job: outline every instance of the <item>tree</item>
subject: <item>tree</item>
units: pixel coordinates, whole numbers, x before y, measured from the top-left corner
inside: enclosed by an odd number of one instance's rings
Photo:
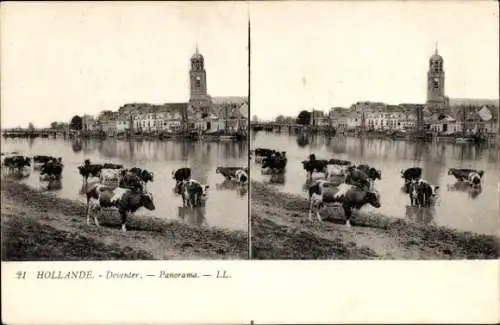
[[[303,110],[298,115],[297,120],[297,124],[304,125],[309,125],[311,120],[311,114],[309,111]]]
[[[28,129],[31,131],[33,131],[35,128],[33,123],[31,122],[29,122]]]
[[[278,123],[284,123],[285,121],[285,117],[283,115],[279,115],[275,118],[275,122]]]
[[[71,130],[75,130],[79,131],[83,129],[83,121],[81,117],[77,115],[76,115],[71,119],[70,124],[70,128]]]
[[[258,122],[259,120],[257,115],[253,115],[252,120],[254,122]]]
[[[50,128],[53,129],[57,129],[59,125],[58,122],[54,122],[56,121],[50,123]]]

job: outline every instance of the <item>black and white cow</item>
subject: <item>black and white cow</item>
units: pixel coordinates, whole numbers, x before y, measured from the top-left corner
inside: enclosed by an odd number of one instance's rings
[[[338,186],[335,186],[324,180],[319,180],[310,186],[309,191],[309,199],[310,203],[309,208],[309,220],[312,220],[312,214],[315,212],[319,221],[323,221],[318,210],[325,205],[339,205],[343,208],[346,219],[346,225],[350,227],[350,217],[351,219],[353,209],[360,210],[365,204],[369,204],[377,208],[381,207],[379,191],[373,189],[367,190],[362,190],[350,184],[343,183]]]
[[[450,168],[448,171],[448,175],[452,175],[459,181],[468,181],[470,173],[477,173],[481,179],[484,174],[484,171],[480,170],[470,169],[462,169]]]
[[[361,165],[356,166],[357,169],[364,172],[368,177],[370,179],[373,181],[377,180],[381,180],[382,175],[381,170],[379,170],[375,168],[365,164],[361,164]]]
[[[56,158],[51,156],[41,155],[34,155],[33,158],[34,168],[38,169],[39,168],[43,165],[48,163],[51,162],[57,162],[62,163],[62,158],[60,157]]]
[[[263,159],[277,153],[277,151],[272,149],[261,148],[256,148],[254,151],[255,161],[256,163],[260,163],[264,160]]]
[[[353,166],[350,166],[347,171],[347,174],[345,178],[345,183],[351,185],[352,185],[362,190],[368,190],[373,188],[373,180],[363,171],[358,169]]]
[[[190,180],[185,180],[181,182],[180,187],[180,192],[182,197],[183,203],[183,207],[196,207],[203,206],[206,202],[208,197],[208,193],[209,185],[202,185],[198,180],[188,179]]]
[[[152,194],[147,192],[138,193],[124,188],[118,187],[113,189],[98,183],[90,187],[86,193],[87,199],[87,224],[90,224],[90,218],[93,213],[95,225],[99,227],[99,223],[97,215],[102,215],[102,210],[110,208],[117,209],[120,214],[121,220],[122,231],[126,232],[126,226],[128,215],[133,215],[139,208],[144,207],[151,211],[155,210],[154,200]]]
[[[420,179],[415,179],[409,182],[409,192],[410,202],[412,206],[423,207],[430,207],[435,201],[439,187],[439,186],[429,184],[426,180]]]
[[[120,173],[119,187],[129,189],[133,191],[138,193],[142,193],[144,190],[144,186],[142,181],[137,175],[127,171],[128,170],[121,170]]]
[[[482,176],[484,173],[483,171],[480,171],[476,172],[470,172],[467,178],[467,183],[473,187],[474,188],[480,188],[481,186],[481,180]]]
[[[235,178],[237,182],[237,183],[242,184],[242,185],[247,183],[248,181],[248,176],[247,172],[243,169],[237,169],[235,173]]]
[[[144,186],[145,189],[146,187],[148,182],[153,182],[154,180],[154,176],[153,172],[147,171],[149,170],[138,168],[139,167],[134,167],[126,171],[135,175],[140,179]]]

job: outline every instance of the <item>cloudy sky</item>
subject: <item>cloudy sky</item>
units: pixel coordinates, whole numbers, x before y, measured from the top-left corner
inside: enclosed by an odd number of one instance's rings
[[[136,102],[158,103],[187,101],[189,97],[189,60],[198,43],[200,51],[204,56],[207,73],[208,92],[214,96],[246,96],[248,92],[248,5],[244,3],[83,3],[2,3],[1,20],[1,127],[27,126],[31,120],[37,127],[48,126],[51,121],[68,121],[75,114],[96,114],[102,110],[116,110],[125,103]]]
[[[444,57],[446,95],[453,98],[498,98],[499,80],[499,64],[498,5],[495,1],[463,2],[434,1],[420,2],[330,2],[315,3],[252,3],[251,8],[251,114],[269,120],[279,114],[296,115],[302,109],[318,108],[326,111],[330,106],[348,106],[357,101],[371,100],[397,104],[402,102],[423,103],[426,98],[426,76],[429,58],[434,52],[435,43],[438,42],[439,53]]]

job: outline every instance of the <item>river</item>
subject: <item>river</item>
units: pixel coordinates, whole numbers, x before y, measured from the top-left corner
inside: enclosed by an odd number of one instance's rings
[[[305,190],[306,174],[300,161],[307,159],[309,154],[314,153],[318,159],[328,159],[335,158],[349,160],[356,164],[365,163],[382,170],[382,179],[375,182],[376,188],[381,192],[382,208],[364,207],[363,210],[376,212],[390,217],[407,218],[420,223],[440,225],[460,230],[488,234],[499,235],[500,222],[499,211],[499,192],[498,147],[488,148],[450,143],[419,143],[402,140],[376,139],[367,139],[339,136],[331,138],[321,135],[300,138],[296,135],[259,131],[251,134],[251,147],[276,149],[287,153],[288,163],[284,177],[271,179],[269,175],[262,175],[259,164],[251,163],[251,179],[268,183],[280,191],[308,196]],[[409,206],[409,197],[401,191],[402,181],[400,170],[414,166],[423,167],[423,178],[433,184],[440,186],[438,199],[435,208],[419,210]],[[459,186],[453,176],[447,174],[449,168],[473,168],[485,171],[481,192],[471,192],[468,187]]]
[[[2,152],[18,151],[26,155],[48,155],[63,158],[64,167],[60,189],[50,191],[63,198],[85,201],[82,189],[82,178],[79,174],[77,168],[87,157],[93,163],[109,162],[123,164],[126,168],[135,167],[144,168],[154,173],[154,183],[148,183],[148,189],[153,195],[156,207],[155,211],[140,209],[136,212],[137,216],[153,215],[162,218],[175,219],[194,224],[212,226],[234,230],[248,231],[248,191],[236,189],[231,183],[223,182],[224,178],[214,172],[217,166],[248,166],[248,144],[244,142],[209,142],[163,141],[129,141],[112,139],[100,140],[72,140],[39,138],[33,139],[2,139]],[[190,167],[192,171],[192,178],[209,185],[208,200],[205,207],[193,210],[182,208],[182,198],[173,192],[175,182],[172,177],[172,171],[181,167]],[[39,173],[33,170],[30,175],[21,181],[43,191],[48,191],[47,182],[39,182]]]

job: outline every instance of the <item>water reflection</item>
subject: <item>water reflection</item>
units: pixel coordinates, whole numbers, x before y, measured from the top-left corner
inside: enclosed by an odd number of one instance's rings
[[[72,142],[72,148],[73,152],[77,153],[83,150],[81,149],[83,148],[81,140],[76,140]]]
[[[288,160],[283,182],[270,183],[269,176],[261,173],[259,164],[252,164],[251,178],[257,181],[266,182],[280,191],[307,196],[306,174],[301,163],[313,152],[318,159],[337,159],[348,160],[356,164],[367,164],[381,170],[383,177],[375,183],[375,187],[379,190],[385,203],[378,211],[387,216],[406,217],[406,206],[409,202],[408,194],[402,190],[403,182],[400,171],[410,167],[420,167],[424,170],[422,176],[430,183],[444,189],[451,186],[449,191],[443,190],[439,195],[439,205],[435,207],[434,220],[437,224],[474,232],[496,234],[499,228],[497,182],[499,175],[498,166],[498,148],[486,145],[478,146],[436,142],[426,143],[397,140],[392,140],[338,136],[330,137],[318,135],[307,137],[309,145],[300,141],[296,135],[259,132],[252,135],[254,139],[251,150],[258,147],[274,149],[286,148]],[[466,186],[463,191],[453,189],[455,179],[447,174],[448,168],[470,168],[484,170],[487,177],[483,178],[482,190],[474,191]],[[481,222],[470,222],[479,210],[482,216]]]
[[[449,183],[447,186],[447,190],[450,191],[455,191],[467,193],[471,199],[476,199],[482,192],[482,187],[477,188],[473,188],[470,184],[465,181],[456,181],[455,183],[450,185]]]
[[[235,192],[242,197],[246,195],[248,191],[248,184],[243,184],[239,183],[235,180],[229,180],[225,179],[223,182],[219,183],[216,184],[216,190],[229,191],[233,191]]]
[[[201,206],[202,207],[193,207],[195,208],[187,207],[178,207],[178,215],[181,220],[189,224],[199,226],[207,226],[208,224],[206,218],[206,212],[205,207]]]
[[[425,225],[434,224],[435,224],[434,219],[435,208],[431,206],[432,207],[418,207],[414,206],[406,205],[406,209],[405,214],[408,219],[419,224]]]

